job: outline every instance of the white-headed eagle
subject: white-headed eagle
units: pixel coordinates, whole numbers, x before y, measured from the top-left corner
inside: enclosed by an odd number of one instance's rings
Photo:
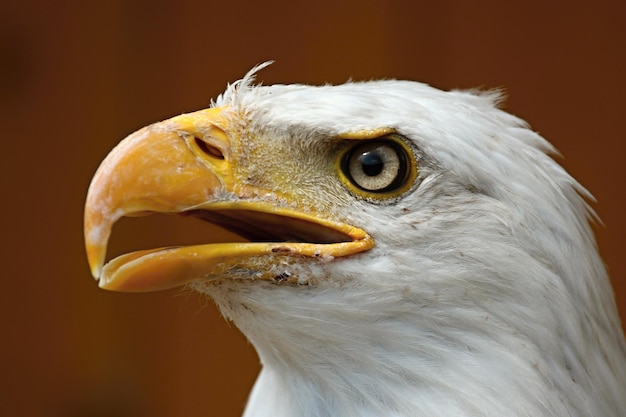
[[[519,119],[498,108],[498,92],[441,91],[420,83],[394,80],[349,83],[336,86],[254,85],[254,70],[219,96],[209,108],[144,127],[123,140],[102,163],[89,188],[85,212],[85,237],[89,263],[102,288],[120,291],[147,291],[186,286],[210,296],[254,345],[264,365],[246,408],[246,417],[411,417],[488,416],[613,417],[626,416],[626,346],[609,281],[588,222],[591,212],[585,201],[586,191],[547,155],[555,149]],[[121,255],[105,264],[107,243],[113,224],[122,217],[154,212],[188,215],[219,225],[249,240],[146,250]]]

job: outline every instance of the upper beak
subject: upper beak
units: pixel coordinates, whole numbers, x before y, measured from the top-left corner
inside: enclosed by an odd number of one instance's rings
[[[183,211],[202,202],[209,201],[221,187],[220,180],[215,171],[221,161],[214,161],[214,166],[205,162],[190,151],[189,141],[199,139],[212,143],[215,149],[229,148],[228,138],[218,126],[220,119],[220,109],[208,109],[148,126],[128,136],[103,161],[92,180],[87,197],[84,219],[85,237],[88,261],[95,278],[100,277],[105,258],[108,240],[112,226],[120,217],[145,212],[175,213]],[[200,122],[212,121],[203,132],[197,132]]]
[[[92,273],[100,282],[100,287],[123,291],[144,291],[168,288],[184,284],[195,279],[228,275],[229,268],[253,256],[344,256],[371,248],[374,242],[362,229],[306,213],[250,198],[265,193],[236,183],[236,159],[233,154],[232,137],[228,132],[228,123],[222,108],[213,108],[183,115],[143,128],[124,139],[104,160],[94,176],[88,192],[84,216],[84,229],[87,255]],[[165,213],[178,213],[203,211],[202,217],[228,226],[237,231],[254,228],[254,235],[263,234],[279,237],[296,235],[300,242],[217,243],[179,248],[155,249],[123,255],[105,264],[107,245],[113,224],[122,217],[154,212]]]

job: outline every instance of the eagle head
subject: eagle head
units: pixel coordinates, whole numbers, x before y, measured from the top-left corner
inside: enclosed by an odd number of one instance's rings
[[[145,127],[123,140],[102,163],[90,184],[85,211],[85,241],[92,272],[103,288],[118,291],[149,291],[184,286],[209,295],[254,345],[264,366],[247,406],[246,416],[618,416],[626,410],[626,349],[609,282],[588,222],[587,192],[548,155],[555,149],[521,120],[498,108],[499,92],[442,91],[420,83],[394,80],[350,83],[336,86],[254,85],[254,70],[232,85],[207,108]],[[107,244],[113,224],[122,217],[153,213],[179,214],[214,223],[246,239],[238,241],[142,250],[105,261]]]

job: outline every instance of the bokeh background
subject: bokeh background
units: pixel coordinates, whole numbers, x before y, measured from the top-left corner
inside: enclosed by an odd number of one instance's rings
[[[509,95],[507,109],[524,118],[557,146],[565,157],[559,161],[597,197],[595,208],[606,225],[596,227],[600,249],[610,269],[624,319],[626,301],[624,140],[626,83],[626,3],[622,0],[568,1],[373,1],[261,2],[80,0],[40,1],[2,2],[0,16],[0,97],[1,149],[1,269],[0,416],[239,416],[259,367],[256,355],[235,327],[223,321],[211,302],[180,290],[148,294],[119,294],[100,291],[89,275],[82,244],[82,208],[90,178],[105,155],[124,136],[148,123],[207,106],[210,100],[255,64],[271,59],[277,62],[258,75],[263,83],[330,83],[386,77],[420,80],[441,88],[505,87]],[[212,231],[162,218],[147,218],[119,224],[114,235],[113,252],[205,239]]]

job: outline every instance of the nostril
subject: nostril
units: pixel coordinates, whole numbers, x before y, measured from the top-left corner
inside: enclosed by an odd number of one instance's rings
[[[208,143],[197,137],[194,137],[194,139],[199,148],[206,154],[212,157],[219,159],[224,159],[224,155],[219,148],[216,147]]]

